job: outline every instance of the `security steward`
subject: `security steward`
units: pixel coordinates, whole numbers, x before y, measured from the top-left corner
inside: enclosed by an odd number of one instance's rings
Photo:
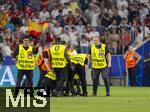
[[[51,93],[52,97],[54,95],[53,92],[53,91],[56,87],[56,76],[54,72],[52,71],[50,71],[46,74],[45,75],[43,79],[43,83],[46,91],[46,94],[45,95],[49,97]]]
[[[92,65],[92,70],[91,72],[93,84],[93,96],[97,96],[97,90],[99,82],[99,77],[101,72],[102,78],[103,78],[106,90],[106,96],[110,96],[110,88],[108,76],[108,67],[111,67],[111,55],[106,45],[100,42],[100,37],[98,36],[94,37],[93,38],[93,44],[91,46],[89,50],[89,55],[91,59]]]
[[[78,55],[74,55],[73,58],[72,63],[73,61],[76,65],[75,70],[75,74],[78,74],[79,75],[79,79],[81,83],[82,87],[82,94],[80,95],[85,96],[87,96],[88,95],[87,90],[86,75],[86,69],[88,65],[88,58],[86,57],[89,57],[85,54],[76,54]]]
[[[51,60],[53,72],[56,74],[56,78],[57,84],[56,88],[54,92],[55,96],[62,96],[62,91],[64,87],[64,84],[67,80],[68,75],[67,68],[67,62],[71,67],[71,63],[69,57],[67,53],[66,46],[64,45],[62,45],[61,40],[62,39],[58,38],[55,40],[56,44],[51,47],[50,50]]]
[[[140,54],[139,54],[135,51],[134,50],[133,46],[131,45],[129,45],[128,49],[125,54],[124,56],[126,68],[126,72],[128,73],[131,86],[134,87],[136,86],[136,74],[135,69],[136,71],[136,66],[140,60],[141,58]]]
[[[23,44],[18,46],[16,49],[16,51],[15,51],[13,56],[13,60],[15,60],[16,57],[17,59],[16,65],[18,69],[18,73],[17,78],[16,86],[15,90],[14,95],[17,96],[20,88],[23,77],[25,75],[26,77],[25,92],[31,93],[33,92],[32,89],[32,85],[33,71],[35,67],[35,59],[33,54],[36,54],[37,52],[37,50],[33,48],[30,44],[30,38],[29,36],[25,36],[23,39]]]
[[[70,59],[71,63],[74,68],[71,67],[70,64],[67,64],[67,68],[68,76],[66,84],[66,88],[64,89],[65,91],[64,96],[69,96],[69,92],[71,92],[72,97],[73,96],[77,95],[75,94],[74,85],[74,81],[75,69],[75,65],[76,67],[75,63],[72,63],[72,60],[73,56],[77,54],[77,53],[73,46],[68,44],[67,47],[67,52]]]

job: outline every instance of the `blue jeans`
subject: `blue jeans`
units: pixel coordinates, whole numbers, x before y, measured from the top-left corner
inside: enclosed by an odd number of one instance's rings
[[[88,53],[88,47],[84,46],[81,46],[81,53]]]

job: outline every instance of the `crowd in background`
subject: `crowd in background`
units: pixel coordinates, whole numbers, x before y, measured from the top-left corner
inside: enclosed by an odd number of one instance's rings
[[[7,19],[7,24],[4,26],[0,25],[0,53],[4,56],[10,56],[16,47],[16,46],[20,44],[24,35],[30,35],[30,32],[28,30],[28,26],[29,18],[36,22],[49,22],[49,26],[46,30],[42,32],[40,36],[35,37],[31,35],[32,45],[40,44],[39,52],[46,43],[50,43],[54,41],[59,37],[63,41],[72,45],[77,49],[77,52],[88,53],[88,49],[91,43],[94,36],[100,36],[102,42],[106,44],[110,50],[111,54],[123,54],[126,50],[130,43],[136,47],[142,44],[144,40],[150,37],[150,4],[149,0],[0,0],[0,15],[2,20],[2,15],[6,15]],[[0,23],[1,24],[1,19]]]

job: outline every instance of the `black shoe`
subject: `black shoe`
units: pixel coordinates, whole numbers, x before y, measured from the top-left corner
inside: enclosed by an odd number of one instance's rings
[[[87,93],[83,93],[82,96],[86,96],[85,97],[89,95]]]
[[[110,93],[107,93],[106,96],[110,96]]]

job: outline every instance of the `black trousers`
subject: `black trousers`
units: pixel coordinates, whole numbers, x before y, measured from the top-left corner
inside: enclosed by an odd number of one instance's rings
[[[92,74],[91,72],[93,84],[93,94],[97,94],[97,90],[99,82],[99,77],[101,72],[102,78],[103,78],[106,90],[106,93],[110,93],[110,88],[109,81],[108,72],[108,68],[98,69],[96,69],[92,68]]]
[[[68,76],[65,90],[67,92],[64,94],[69,94],[69,90],[72,94],[75,94],[74,85],[74,79],[75,71],[73,70],[72,69],[69,64],[68,66],[67,64],[67,68]],[[75,64],[71,64],[74,66],[75,68]]]
[[[133,87],[136,86],[136,78],[135,67],[133,68],[128,68],[128,74],[131,86]]]
[[[53,71],[56,75],[56,83],[57,83],[56,87],[56,91],[58,91],[62,92],[63,88],[64,88],[64,84],[67,80],[68,74],[66,66],[65,68],[54,68]]]
[[[18,70],[17,80],[16,84],[15,93],[17,95],[19,91],[19,89],[24,88],[25,88],[25,92],[28,88],[29,89],[31,93],[32,89],[33,82],[32,80],[33,78],[33,70]],[[21,87],[21,83],[24,75],[26,76],[25,86],[23,87]]]
[[[81,80],[82,90],[83,94],[87,94],[87,89],[86,76],[85,67],[80,65],[81,64],[77,64],[75,70],[75,74],[76,72],[79,76],[80,82]]]

